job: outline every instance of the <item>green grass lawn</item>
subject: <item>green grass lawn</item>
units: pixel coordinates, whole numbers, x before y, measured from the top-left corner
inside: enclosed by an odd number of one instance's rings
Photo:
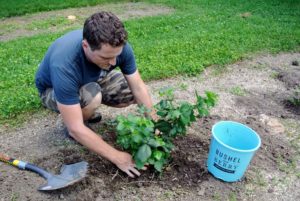
[[[145,80],[161,79],[182,74],[189,75],[195,75],[201,72],[205,67],[215,64],[222,65],[234,62],[254,53],[265,52],[275,53],[282,51],[299,50],[300,40],[300,1],[292,0],[283,1],[279,0],[254,0],[250,1],[242,0],[199,0],[189,1],[171,0],[169,1],[147,1],[151,2],[159,2],[177,9],[173,14],[125,21],[126,26],[129,33],[129,39],[134,49],[138,66],[142,75]],[[40,104],[34,84],[34,74],[38,65],[51,42],[64,33],[50,33],[0,43],[0,123],[9,122],[23,113],[34,112],[40,108]]]
[[[0,0],[0,18],[22,15],[36,12],[53,10],[62,9],[73,7],[91,6],[102,3],[107,3],[120,2],[120,0],[8,0],[10,1],[4,0]],[[130,2],[125,0],[124,0],[121,2]]]

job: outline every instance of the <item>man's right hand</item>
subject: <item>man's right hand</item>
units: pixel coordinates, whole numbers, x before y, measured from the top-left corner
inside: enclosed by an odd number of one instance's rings
[[[120,151],[113,162],[119,169],[126,173],[129,177],[134,178],[136,176],[140,176],[140,172],[134,167],[136,167],[134,162],[130,154],[126,153],[127,152],[122,152]]]
[[[109,160],[114,163],[117,167],[133,178],[140,175],[139,171],[135,168],[135,164],[130,154],[117,150],[108,144],[99,136],[90,129],[83,124],[83,119],[81,109],[79,104],[73,105],[63,105],[58,102],[58,107],[62,115],[64,122],[68,128],[71,136],[77,141],[81,144],[85,146],[90,150]]]

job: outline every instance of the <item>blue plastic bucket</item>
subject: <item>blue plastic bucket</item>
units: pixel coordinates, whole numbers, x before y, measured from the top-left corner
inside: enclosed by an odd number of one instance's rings
[[[248,127],[240,123],[235,122],[231,121],[221,121],[212,126],[212,135],[209,152],[207,163],[208,171],[217,178],[227,182],[234,182],[240,180],[244,174],[255,152],[261,145],[261,140],[259,136],[255,131]]]

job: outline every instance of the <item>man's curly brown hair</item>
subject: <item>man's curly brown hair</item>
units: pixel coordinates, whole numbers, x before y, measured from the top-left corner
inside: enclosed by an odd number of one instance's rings
[[[92,50],[92,51],[101,49],[101,45],[104,43],[111,45],[113,47],[118,47],[123,45],[126,43],[128,35],[124,27],[124,25],[117,16],[110,12],[107,12],[103,11],[94,14],[87,18],[84,24],[83,33],[83,39],[86,39]]]

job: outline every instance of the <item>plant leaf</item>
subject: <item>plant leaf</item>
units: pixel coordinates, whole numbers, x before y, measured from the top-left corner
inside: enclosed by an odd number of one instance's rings
[[[215,106],[216,102],[218,98],[218,95],[214,93],[209,91],[205,91],[205,93],[207,97],[206,101],[205,101],[208,107],[212,107]]]
[[[145,163],[151,155],[152,151],[151,153],[151,149],[149,145],[145,144],[141,146],[140,146],[136,154],[136,159],[137,159],[142,162]]]
[[[155,125],[158,130],[164,133],[168,133],[171,128],[172,128],[171,124],[166,121],[162,120],[158,120],[160,121],[156,122],[156,125]]]
[[[163,152],[158,150],[155,150],[153,153],[154,158],[159,161],[162,157],[163,156]]]
[[[152,147],[156,148],[160,146],[160,143],[156,141],[156,140],[152,138],[152,139],[149,140],[147,144],[151,146]]]
[[[146,162],[141,162],[141,161],[137,159],[138,160],[135,160],[136,167],[139,169],[142,169],[144,167],[145,163]]]
[[[154,164],[155,169],[160,172],[162,171],[162,168],[164,164],[164,160],[159,160],[161,161],[156,161]]]
[[[141,135],[137,134],[136,134],[132,136],[132,140],[136,143],[138,143],[142,142],[143,139]]]

